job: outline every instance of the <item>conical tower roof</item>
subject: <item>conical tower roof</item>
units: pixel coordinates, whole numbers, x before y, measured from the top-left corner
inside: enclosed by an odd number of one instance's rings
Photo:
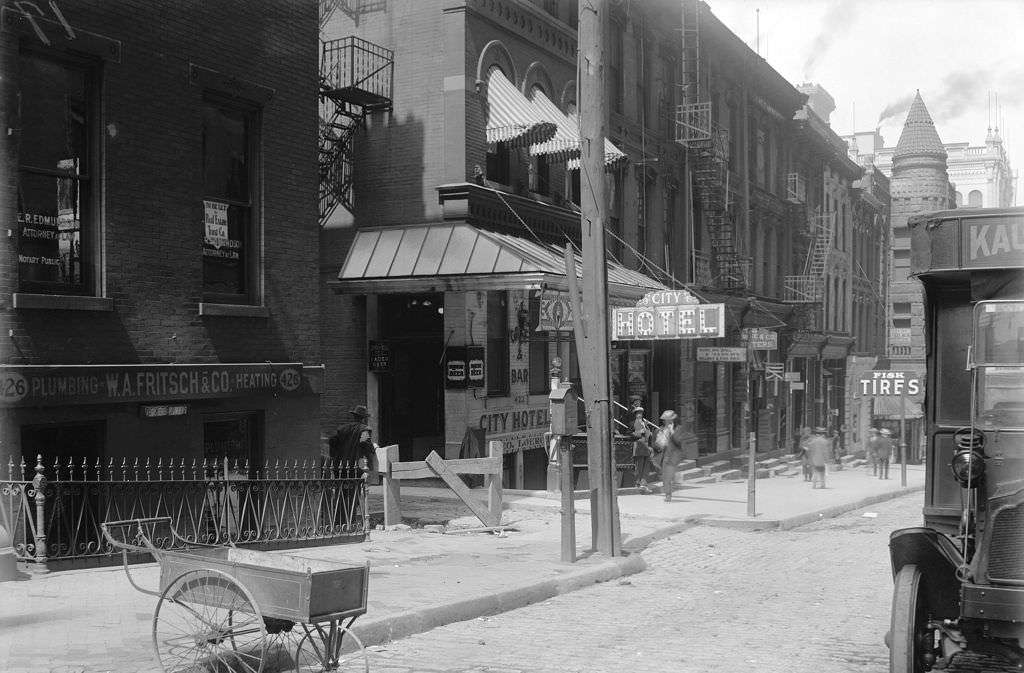
[[[917,156],[931,156],[945,159],[947,154],[935,128],[933,121],[918,91],[909,109],[906,120],[893,156],[894,160],[904,157]]]

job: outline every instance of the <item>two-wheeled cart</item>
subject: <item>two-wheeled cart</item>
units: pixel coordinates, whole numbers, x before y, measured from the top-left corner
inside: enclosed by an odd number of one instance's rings
[[[201,545],[178,536],[169,517],[108,521],[101,525],[107,541],[122,551],[125,572],[133,588],[159,598],[153,617],[153,646],[158,660],[165,673],[262,673],[266,664],[267,670],[305,673],[331,671],[369,672],[369,660],[360,641],[350,629],[355,619],[366,612],[369,565],[341,565],[325,561],[222,546]],[[159,591],[140,587],[132,577],[128,562],[128,551],[150,553],[160,565]],[[159,535],[165,525],[168,533]],[[172,545],[184,548],[167,549]]]

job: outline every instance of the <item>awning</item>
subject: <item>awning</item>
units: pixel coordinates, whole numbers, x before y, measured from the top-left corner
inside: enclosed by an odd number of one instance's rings
[[[565,114],[541,91],[534,90],[532,103],[543,118],[556,124],[557,128],[556,133],[550,140],[529,146],[531,156],[547,155],[548,159],[566,161],[573,158],[578,159],[580,152],[580,137],[576,120]]]
[[[357,232],[336,281],[329,283],[336,291],[353,294],[377,294],[434,291],[472,291],[493,289],[542,288],[567,290],[563,248],[553,244],[534,241],[508,234],[482,230],[465,223],[435,223],[409,226],[362,229]],[[653,290],[668,289],[665,285],[645,275],[607,261],[608,297],[634,300]],[[575,258],[578,276],[582,276],[582,260],[578,254]]]
[[[605,152],[605,169],[610,170],[628,158],[621,150],[619,150],[606,136],[604,140]],[[571,170],[579,170],[580,166],[580,161],[578,157],[568,160],[567,167]],[[567,115],[572,121],[575,127],[579,127],[578,117],[574,114]]]
[[[901,400],[899,396],[876,396],[872,398],[873,400],[873,417],[894,420],[899,420],[904,412],[901,406]],[[923,417],[922,405],[918,402],[910,400],[905,401],[905,418],[910,419]]]
[[[513,146],[521,146],[537,144],[552,139],[558,128],[556,124],[543,118],[535,107],[504,75],[500,70],[495,68],[488,74],[487,95],[488,116],[486,127],[486,139],[489,144],[500,143],[507,143]]]

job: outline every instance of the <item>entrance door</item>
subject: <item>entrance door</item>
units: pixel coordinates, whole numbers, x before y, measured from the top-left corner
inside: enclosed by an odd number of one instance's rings
[[[444,389],[443,366],[444,345],[443,334],[443,294],[387,295],[379,297],[380,336],[389,343],[392,355],[392,366],[390,372],[380,375],[380,433],[382,445],[399,444],[400,461],[423,460],[432,449],[444,456]]]

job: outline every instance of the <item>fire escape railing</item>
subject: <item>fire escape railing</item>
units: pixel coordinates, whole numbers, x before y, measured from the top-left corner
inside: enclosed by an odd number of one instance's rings
[[[354,207],[353,192],[355,137],[370,112],[392,109],[392,96],[394,56],[392,51],[356,37],[349,37],[323,42],[320,71],[319,183],[319,219],[322,226],[340,204],[351,212]]]

